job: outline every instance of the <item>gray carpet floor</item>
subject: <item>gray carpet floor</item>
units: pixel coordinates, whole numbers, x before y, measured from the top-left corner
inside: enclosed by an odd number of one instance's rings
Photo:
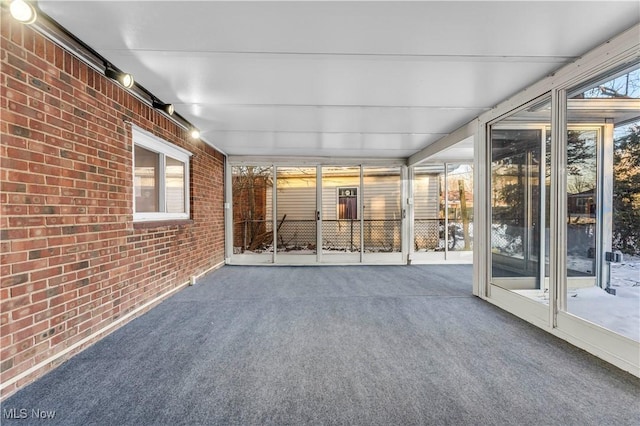
[[[462,425],[640,425],[640,380],[471,295],[471,266],[402,266],[250,267],[226,266],[180,292],[4,401],[2,424],[126,425],[229,424]],[[45,421],[32,417],[32,409],[56,412],[53,420]],[[5,414],[11,409],[28,411],[27,419],[10,421]]]

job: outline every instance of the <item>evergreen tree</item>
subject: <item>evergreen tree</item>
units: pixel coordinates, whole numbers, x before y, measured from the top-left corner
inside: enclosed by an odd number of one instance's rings
[[[637,122],[630,126],[627,134],[615,140],[614,145],[614,159],[613,242],[614,249],[630,254],[640,254],[640,123]]]

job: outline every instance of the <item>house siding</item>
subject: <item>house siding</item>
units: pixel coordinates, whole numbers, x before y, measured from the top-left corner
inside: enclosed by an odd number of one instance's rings
[[[414,183],[414,216],[416,220],[431,219],[439,219],[440,213],[440,183],[441,175],[437,174],[421,174],[415,176]]]
[[[0,200],[2,207],[0,222],[1,285],[0,290],[0,368],[3,398],[42,375],[99,338],[116,321],[183,285],[192,276],[204,272],[224,261],[224,156],[201,141],[192,141],[184,129],[31,28],[15,22],[3,8],[0,25],[1,49]],[[133,221],[132,132],[131,123],[193,153],[190,170],[190,221],[139,224]],[[66,349],[78,344],[71,352]]]

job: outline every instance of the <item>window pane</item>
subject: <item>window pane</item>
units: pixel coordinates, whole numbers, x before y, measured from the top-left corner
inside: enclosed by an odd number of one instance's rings
[[[612,78],[606,77],[597,84],[593,84],[586,88],[580,90],[571,98],[576,99],[636,99],[640,98],[640,68],[635,68]]]
[[[567,141],[567,273],[570,277],[574,276],[578,277],[585,276],[595,277],[596,222],[597,168],[596,143],[599,134],[595,130],[569,129]]]
[[[400,252],[402,248],[401,242],[402,218],[401,185],[402,184],[400,167],[365,167],[363,171],[364,181],[363,197],[364,233],[364,251],[373,253],[380,252],[386,253],[395,252]]]
[[[567,265],[566,312],[640,342],[640,273],[640,137],[640,110],[637,105],[640,94],[640,67],[636,65],[625,72],[606,75],[587,87],[578,87],[568,93],[580,93],[568,100],[566,113],[568,130],[567,151]]]
[[[315,254],[317,242],[316,223],[316,167],[277,167],[276,173],[277,179],[277,195],[276,212],[278,223],[277,230],[277,251],[289,254]]]
[[[322,171],[322,224],[323,254],[327,255],[359,252],[361,236],[360,230],[361,226],[358,213],[360,192],[360,167],[323,166]]]
[[[357,214],[357,187],[349,188],[338,188],[338,219],[353,220],[358,219]]]
[[[158,154],[135,145],[134,185],[135,195],[135,212],[158,212],[158,180],[159,154]]]
[[[550,125],[550,103],[546,101],[521,111],[493,125],[491,131],[491,154],[492,158],[491,181],[491,239],[492,283],[506,289],[514,291],[542,303],[548,303],[548,295],[549,206],[547,194],[549,190],[550,157],[547,152],[550,148],[548,129]]]
[[[418,252],[443,251],[445,246],[444,237],[444,229],[445,225],[444,214],[444,164],[434,164],[432,165],[423,165],[415,167],[414,189],[414,250]]]
[[[473,169],[471,165],[467,164],[450,164],[447,166],[448,208],[448,213],[447,245],[449,250],[458,251],[468,251],[472,249],[473,180]]]
[[[165,177],[166,195],[166,211],[169,213],[185,213],[185,191],[184,187],[185,181],[185,167],[184,163],[169,157],[166,157]]]
[[[273,171],[272,167],[252,166],[233,166],[232,172],[233,232],[233,246],[234,254],[253,254],[273,252],[272,201]]]

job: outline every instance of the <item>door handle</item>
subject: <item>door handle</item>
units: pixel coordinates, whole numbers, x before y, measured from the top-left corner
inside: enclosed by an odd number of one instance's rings
[[[320,212],[319,211],[315,212],[317,213],[317,219],[315,220],[319,221],[320,219]]]

